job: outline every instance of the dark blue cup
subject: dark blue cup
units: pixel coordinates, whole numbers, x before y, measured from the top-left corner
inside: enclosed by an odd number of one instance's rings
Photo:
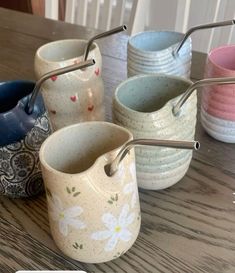
[[[47,114],[42,97],[39,93],[37,96],[30,114],[27,113],[26,108],[30,97],[35,86],[35,82],[18,80],[16,81],[0,82],[0,194],[6,195],[12,197],[28,197],[39,194],[43,189],[43,185],[38,154],[40,147],[43,142],[51,133],[51,129]]]

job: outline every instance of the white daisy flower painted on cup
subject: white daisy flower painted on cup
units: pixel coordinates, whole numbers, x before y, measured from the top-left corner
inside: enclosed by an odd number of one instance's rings
[[[77,218],[83,211],[82,207],[76,206],[64,209],[62,203],[60,199],[57,195],[52,194],[51,200],[50,200],[49,204],[50,208],[49,212],[53,220],[58,222],[59,226],[59,232],[65,236],[69,235],[68,234],[68,226],[71,226],[76,229],[82,229],[86,227],[86,225],[81,221]]]
[[[123,193],[126,194],[132,194],[131,203],[131,207],[132,209],[135,205],[137,201],[137,196],[138,196],[137,192],[137,188],[135,180],[136,174],[135,169],[135,165],[133,162],[130,166],[130,171],[132,179],[132,181],[131,182],[126,184],[123,189]]]
[[[109,239],[105,246],[104,250],[108,252],[108,251],[112,251],[115,247],[118,241],[119,240],[124,241],[126,242],[130,240],[132,236],[132,233],[128,230],[128,226],[132,223],[135,217],[135,216],[134,212],[128,215],[129,211],[129,205],[125,203],[117,220],[111,213],[107,213],[103,214],[102,219],[102,220],[104,224],[107,228],[106,230],[94,232],[90,237],[94,240],[105,240],[109,238]]]

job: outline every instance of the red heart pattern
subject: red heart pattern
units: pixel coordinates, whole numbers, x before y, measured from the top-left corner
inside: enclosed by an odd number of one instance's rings
[[[90,106],[88,106],[88,111],[91,111],[89,112],[93,111],[94,107],[94,105]]]
[[[98,67],[95,71],[96,76],[99,76],[100,71]]]
[[[52,76],[51,79],[52,81],[56,81],[57,77],[56,75]]]
[[[71,96],[70,98],[72,102],[76,102],[78,98],[77,95],[73,95],[75,96]]]

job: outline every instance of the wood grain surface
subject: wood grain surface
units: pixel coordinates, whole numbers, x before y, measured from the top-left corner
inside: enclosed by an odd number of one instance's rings
[[[45,195],[32,199],[22,200],[0,197],[0,272],[4,273],[19,270],[77,270],[82,269],[88,272],[119,272],[194,273],[235,273],[235,204],[233,204],[235,188],[235,146],[231,144],[225,144],[217,141],[208,136],[200,126],[200,116],[198,111],[198,120],[196,137],[201,143],[201,149],[195,153],[189,169],[186,175],[179,183],[168,189],[160,191],[148,191],[140,190],[140,197],[142,217],[141,231],[135,244],[125,255],[109,263],[95,265],[80,263],[64,256],[56,247],[50,234]],[[49,20],[42,18],[0,8],[0,80],[21,79],[34,79],[33,63],[35,51],[43,44],[53,40],[68,38],[76,38],[87,39],[97,33],[97,31],[77,26]],[[98,41],[103,57],[103,70],[102,74],[105,85],[107,120],[111,121],[111,105],[113,92],[118,84],[126,78],[126,51],[127,35],[120,35]],[[197,79],[202,78],[205,55],[198,53],[193,53],[193,63],[192,78]]]

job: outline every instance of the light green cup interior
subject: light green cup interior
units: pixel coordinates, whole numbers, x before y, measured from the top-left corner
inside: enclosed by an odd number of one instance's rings
[[[170,100],[176,97],[185,92],[192,83],[185,79],[179,77],[171,76],[159,75],[140,75],[130,78],[121,84],[119,86],[116,91],[115,98],[120,103],[126,107],[134,111],[147,113],[159,110]]]

